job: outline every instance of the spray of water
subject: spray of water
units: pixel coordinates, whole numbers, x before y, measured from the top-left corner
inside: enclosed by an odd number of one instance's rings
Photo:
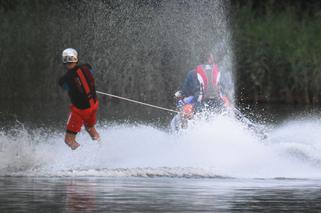
[[[258,178],[321,178],[320,163],[321,144],[318,139],[321,135],[319,131],[321,123],[317,121],[297,121],[288,123],[276,128],[270,132],[268,139],[262,140],[239,121],[225,115],[219,115],[209,121],[199,121],[196,126],[191,125],[188,130],[178,133],[170,133],[157,128],[144,125],[101,125],[99,129],[103,139],[101,143],[92,142],[86,134],[79,134],[79,140],[81,147],[76,151],[71,151],[62,141],[63,137],[62,133],[45,133],[40,129],[31,131],[21,130],[17,131],[14,136],[2,133],[0,137],[1,150],[0,155],[0,175],[47,176],[152,176],[181,177],[219,177]]]
[[[82,147],[72,152],[63,142],[63,133],[56,133],[49,129],[27,130],[19,127],[11,133],[0,131],[0,175],[48,176],[141,176],[194,177],[218,177],[273,178],[277,177],[292,178],[321,178],[320,167],[321,163],[320,122],[313,120],[290,122],[271,131],[268,139],[263,140],[239,120],[223,115],[216,115],[211,120],[199,121],[178,135],[147,125],[100,125],[98,129],[103,139],[101,143],[92,142],[86,134],[82,133],[77,137]],[[95,24],[88,24],[88,16],[81,14],[79,24],[74,24],[76,35],[86,35],[73,42],[65,42],[62,46],[74,46],[84,53],[94,53],[89,55],[83,55],[83,59],[95,59],[101,88],[111,91],[118,91],[122,96],[152,100],[156,93],[158,101],[166,103],[172,95],[174,85],[181,80],[176,76],[185,76],[187,69],[194,68],[198,57],[205,47],[212,50],[222,72],[227,76],[225,84],[232,98],[234,94],[234,84],[232,78],[233,58],[230,34],[226,17],[227,11],[222,1],[191,1],[187,3],[181,3],[174,1],[160,1],[159,5],[140,5],[127,0],[118,5],[109,5],[102,2],[93,7],[87,7]],[[70,28],[69,8],[66,14],[68,27],[61,27],[65,30]],[[61,22],[52,22],[52,25],[42,24],[46,26],[61,26]],[[88,35],[93,43],[88,45]],[[47,77],[52,80],[51,70]],[[82,30],[79,26],[84,26],[87,30]],[[66,37],[72,37],[67,32]],[[114,69],[105,69],[110,66]],[[56,38],[50,34],[50,38]]]

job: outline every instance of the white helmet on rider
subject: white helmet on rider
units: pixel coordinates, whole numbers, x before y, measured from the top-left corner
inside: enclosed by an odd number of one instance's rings
[[[78,54],[76,50],[72,48],[69,48],[65,49],[62,53],[62,59],[63,63],[71,63],[78,62]]]

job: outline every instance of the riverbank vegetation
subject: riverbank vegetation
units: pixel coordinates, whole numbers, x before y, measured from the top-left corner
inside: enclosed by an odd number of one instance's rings
[[[237,63],[237,91],[240,101],[261,102],[295,103],[306,104],[321,104],[321,19],[320,4],[316,1],[307,1],[311,5],[305,5],[301,3],[304,1],[291,1],[280,5],[279,1],[268,1],[269,3],[259,5],[255,5],[255,1],[247,1],[246,3],[234,5],[234,42],[235,52]]]

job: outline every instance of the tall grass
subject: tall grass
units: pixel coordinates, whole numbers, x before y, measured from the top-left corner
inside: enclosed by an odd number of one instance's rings
[[[321,81],[321,16],[316,16],[312,17],[307,15],[298,15],[296,8],[290,7],[282,11],[273,11],[273,9],[267,7],[264,15],[256,14],[252,11],[250,3],[237,9],[235,16],[235,41],[236,55],[238,67],[237,73],[239,98],[242,100],[249,101],[279,102],[292,103],[315,104],[320,103]]]

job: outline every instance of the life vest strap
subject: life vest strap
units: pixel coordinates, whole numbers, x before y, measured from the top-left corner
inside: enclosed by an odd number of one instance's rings
[[[93,97],[92,92],[86,79],[80,67],[77,71],[77,74],[79,77],[84,89],[89,101],[90,105],[90,107],[94,106],[95,102],[94,98]]]
[[[216,64],[213,64],[210,72],[212,73],[210,75],[206,74],[206,73],[202,65],[197,66],[196,70],[197,74],[201,77],[203,85],[203,89],[204,97],[202,98],[206,98],[207,95],[208,97],[208,93],[210,89],[216,89],[217,91],[218,87],[219,75],[218,68]],[[218,94],[215,95],[215,96],[216,97]]]

